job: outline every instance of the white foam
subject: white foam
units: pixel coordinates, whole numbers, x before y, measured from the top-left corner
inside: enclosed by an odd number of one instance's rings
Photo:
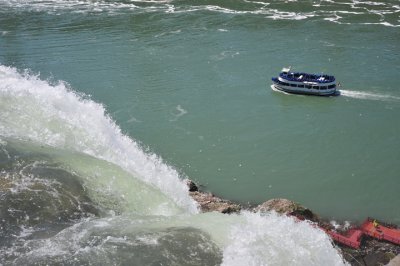
[[[44,11],[53,14],[58,14],[65,11],[75,13],[108,13],[113,15],[121,13],[131,12],[140,13],[156,12],[173,13],[186,13],[207,11],[226,14],[243,15],[261,15],[267,18],[275,20],[303,20],[313,18],[317,18],[339,24],[355,24],[364,25],[373,24],[388,27],[400,27],[400,21],[396,22],[389,22],[385,20],[385,14],[395,14],[399,12],[400,7],[391,3],[368,1],[367,2],[355,0],[347,2],[337,2],[330,0],[322,0],[315,3],[309,3],[314,10],[306,12],[290,12],[285,9],[285,5],[275,5],[275,3],[268,2],[243,0],[240,10],[215,4],[211,5],[181,5],[171,0],[134,0],[126,2],[113,2],[97,0],[92,1],[74,0],[55,0],[51,1],[39,0],[29,0],[25,1],[15,0],[7,0],[0,3],[0,9],[5,8],[28,10],[34,12],[40,12]],[[365,21],[352,21],[350,16],[346,22],[339,21],[338,12],[351,15],[362,15],[377,14],[382,16],[382,21],[378,24],[373,16],[364,16]],[[289,0],[284,3],[297,2],[296,0]],[[344,6],[347,10],[342,10]]]
[[[302,20],[313,17],[316,15],[313,12],[303,13],[290,12],[280,11],[276,9],[272,10],[269,11],[273,11],[269,14],[269,17],[275,20]]]
[[[291,94],[281,90],[279,90],[273,85],[271,85],[271,89],[276,92],[282,93],[288,95],[293,95],[295,94]]]
[[[136,118],[132,116],[125,122],[129,123],[136,122],[138,123],[143,122],[141,121]]]
[[[18,239],[22,239],[30,236],[36,231],[31,227],[20,226],[21,231],[20,231],[19,235],[15,235],[13,236],[17,238]],[[29,220],[29,217],[28,218]]]
[[[20,74],[16,69],[0,65],[0,135],[15,138],[33,141],[60,148],[81,152],[115,164],[140,179],[158,188],[178,205],[192,213],[197,213],[197,205],[188,194],[186,186],[175,169],[164,163],[160,157],[154,154],[144,152],[138,143],[121,133],[120,129],[108,115],[102,105],[78,95],[68,88],[66,84],[62,82],[52,85],[27,72]]]
[[[243,266],[252,265],[256,266],[271,265],[346,265],[339,253],[333,246],[328,236],[321,230],[307,222],[299,222],[289,217],[279,215],[273,212],[264,214],[244,212],[239,215],[226,215],[218,213],[208,213],[182,217],[137,217],[123,216],[95,219],[85,219],[62,231],[53,237],[42,240],[27,240],[23,245],[29,248],[28,252],[19,255],[21,260],[40,258],[50,258],[54,256],[64,256],[71,258],[83,256],[87,253],[95,254],[100,258],[109,253],[113,246],[106,243],[112,243],[133,246],[139,245],[154,246],[162,244],[157,240],[168,233],[168,228],[196,228],[208,233],[218,246],[222,249],[223,255],[222,266]],[[96,236],[96,243],[91,242],[92,236]],[[155,232],[155,234],[147,234],[142,232]]]
[[[264,217],[258,213],[242,213],[245,219],[244,223],[233,225],[230,234],[230,244],[224,249],[222,266],[265,265],[345,265],[344,261],[338,253],[333,247],[328,236],[321,230],[312,226],[306,222],[297,222],[292,218],[280,216],[273,212],[267,213]]]
[[[335,230],[348,230],[351,226],[350,222],[349,221],[345,221],[343,222],[345,223],[341,224],[334,220],[333,220],[329,222],[331,223],[330,224],[334,227]]]
[[[377,6],[385,6],[388,4],[380,2],[367,1],[363,1],[353,0],[353,3],[356,5],[362,5]]]
[[[179,113],[175,113],[173,114],[174,118],[169,120],[172,121],[176,121],[182,116],[188,113],[188,111],[182,108],[181,105],[177,105],[179,106],[176,106],[176,111]]]
[[[178,30],[166,32],[161,33],[154,36],[156,38],[161,37],[167,35],[178,34],[182,32],[180,29]]]
[[[370,23],[361,23],[359,24],[368,25],[381,25],[389,27],[400,27],[400,25],[390,24],[392,23],[386,22],[382,21],[384,22]]]
[[[218,61],[223,60],[227,58],[233,58],[241,54],[239,53],[241,52],[233,51],[223,51],[217,55],[211,56],[210,59],[213,60]]]
[[[66,11],[74,13],[97,13],[101,12],[114,13],[119,11],[124,12],[132,10],[145,11],[160,10],[164,10],[168,1],[141,1],[119,2],[95,1],[71,0],[66,1],[64,0],[51,0],[53,1],[39,0],[21,1],[19,0],[7,0],[1,3],[0,2],[0,7],[2,6],[9,8],[14,8],[36,12],[40,12],[44,11],[53,14],[58,14],[59,12]],[[143,7],[133,4],[135,3],[154,4]]]

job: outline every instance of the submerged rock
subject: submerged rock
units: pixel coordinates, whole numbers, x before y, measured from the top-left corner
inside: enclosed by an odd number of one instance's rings
[[[23,163],[12,169],[8,169],[0,174],[0,197],[1,201],[0,208],[0,246],[9,243],[11,238],[31,237],[45,237],[54,234],[78,220],[85,217],[98,216],[100,212],[99,208],[91,201],[87,194],[78,177],[67,171],[56,167],[56,166],[42,162],[33,164]]]

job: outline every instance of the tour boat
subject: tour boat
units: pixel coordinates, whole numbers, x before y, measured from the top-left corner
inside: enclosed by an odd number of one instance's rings
[[[282,91],[289,93],[300,94],[312,95],[325,96],[338,95],[336,80],[334,76],[323,74],[312,74],[301,72],[293,72],[288,68],[283,68],[281,72],[278,77],[273,77],[272,79],[273,85],[271,86],[273,90],[274,89]]]

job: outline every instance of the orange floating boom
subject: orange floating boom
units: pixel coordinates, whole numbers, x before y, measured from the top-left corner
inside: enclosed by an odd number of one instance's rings
[[[344,235],[335,232],[326,230],[326,233],[331,236],[332,239],[340,243],[353,248],[355,249],[359,249],[360,247],[360,240],[363,233],[361,230],[355,229],[351,229]]]
[[[376,220],[371,220],[373,219],[368,218],[361,226],[360,228],[364,234],[365,234],[378,239],[382,239],[398,245],[400,245],[400,230],[392,228],[389,228],[376,222]]]

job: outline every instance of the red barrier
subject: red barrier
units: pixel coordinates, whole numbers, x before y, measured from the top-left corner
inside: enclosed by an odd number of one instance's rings
[[[385,225],[379,223],[375,220],[368,218],[359,228],[355,228],[348,230],[345,234],[341,234],[337,232],[326,230],[324,231],[335,241],[350,247],[357,249],[360,247],[361,239],[362,235],[364,234],[380,240],[385,240],[395,244],[400,245],[400,229],[391,228]]]
[[[361,238],[363,232],[361,230],[355,229],[349,229],[351,230],[347,231],[345,235],[343,235],[333,231],[326,231],[327,234],[331,236],[332,239],[340,243],[353,248],[358,249],[360,248],[360,244]]]
[[[388,241],[395,244],[400,245],[400,230],[392,228],[390,228],[379,223],[375,220],[368,218],[361,226],[360,228],[364,234],[368,235],[375,238]]]

